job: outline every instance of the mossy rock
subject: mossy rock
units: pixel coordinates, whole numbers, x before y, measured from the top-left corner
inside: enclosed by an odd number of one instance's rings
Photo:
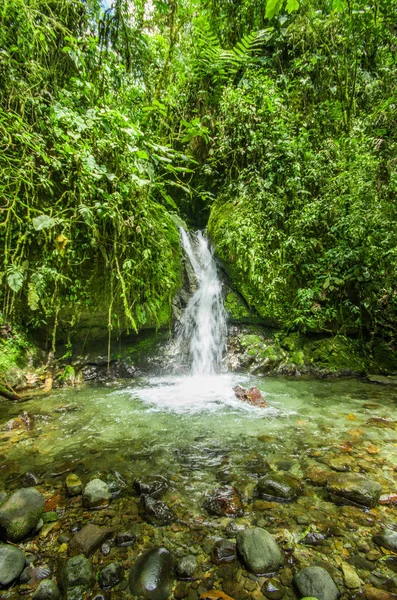
[[[227,294],[224,304],[226,311],[230,320],[237,322],[242,322],[250,320],[251,316],[252,316],[245,303],[242,299],[236,292],[231,292]]]

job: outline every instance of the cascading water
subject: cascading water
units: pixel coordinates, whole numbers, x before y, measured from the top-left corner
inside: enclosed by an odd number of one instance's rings
[[[187,259],[190,263],[197,281],[197,289],[191,297],[184,312],[177,334],[177,346],[180,356],[187,352],[192,375],[212,375],[220,371],[222,358],[226,343],[227,328],[226,323],[226,314],[223,303],[222,294],[222,287],[217,272],[216,264],[211,250],[208,241],[201,232],[191,234],[180,228],[181,243]]]

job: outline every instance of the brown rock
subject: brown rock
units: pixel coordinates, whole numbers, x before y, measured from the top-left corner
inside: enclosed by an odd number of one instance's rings
[[[235,517],[243,515],[243,508],[239,493],[234,487],[228,486],[224,486],[224,487],[216,489],[211,495],[207,497],[204,503],[204,506],[210,514],[221,516],[228,516]]]
[[[253,387],[248,390],[237,384],[233,389],[237,398],[240,400],[261,408],[265,408],[269,406],[268,401],[264,400],[263,396],[261,392],[257,387]]]
[[[83,554],[87,557],[91,556],[114,532],[111,528],[100,527],[89,523],[78,532],[74,536],[71,540],[69,546],[69,555],[73,556],[76,555]]]
[[[368,584],[363,586],[363,590],[366,600],[397,600],[397,595],[381,589],[376,588]]]

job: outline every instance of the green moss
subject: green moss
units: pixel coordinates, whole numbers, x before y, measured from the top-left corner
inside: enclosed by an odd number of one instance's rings
[[[292,363],[298,366],[302,366],[302,368],[305,364],[305,355],[303,351],[302,350],[298,350],[291,353],[289,358]]]
[[[225,308],[229,316],[232,320],[239,321],[250,318],[250,312],[247,308],[243,301],[235,292],[232,292],[227,295],[225,302]]]
[[[59,376],[59,380],[61,383],[70,384],[72,385],[75,380],[76,376],[75,370],[72,365],[67,365],[64,370],[62,374]]]
[[[367,370],[368,362],[364,356],[362,344],[357,341],[340,336],[336,336],[332,338],[324,338],[317,340],[310,340],[305,343],[304,350],[307,360],[321,368],[333,371],[348,371],[356,373],[363,373]]]
[[[258,345],[262,343],[264,341],[262,337],[258,335],[254,334],[244,334],[239,337],[239,339],[241,346],[245,349],[249,348],[251,346]]]

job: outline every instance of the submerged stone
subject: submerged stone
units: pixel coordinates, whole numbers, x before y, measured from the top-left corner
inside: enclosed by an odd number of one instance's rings
[[[314,597],[320,600],[337,600],[339,593],[334,581],[326,570],[320,567],[313,566],[305,568],[298,573],[294,578],[294,583],[299,593],[300,597]]]
[[[103,589],[109,589],[119,584],[123,580],[124,574],[123,568],[120,564],[116,563],[111,563],[100,571],[99,577],[99,581],[100,585]]]
[[[288,502],[293,500],[303,491],[299,480],[286,473],[282,473],[280,474],[270,474],[263,477],[259,480],[256,489],[256,493],[260,498],[273,500],[281,502]]]
[[[218,516],[226,516],[237,517],[243,515],[243,508],[239,493],[234,487],[228,486],[224,486],[224,487],[216,489],[213,493],[206,498],[204,502],[204,506],[209,513]]]
[[[34,488],[24,488],[12,494],[0,507],[0,526],[4,537],[12,541],[20,541],[32,530],[36,527],[39,521],[45,505],[45,498]]]
[[[110,503],[112,498],[108,485],[100,479],[94,479],[88,483],[84,490],[83,497],[83,503],[86,508],[93,509],[99,509],[107,507]]]
[[[174,580],[173,573],[173,560],[169,551],[163,547],[151,549],[139,557],[137,561],[132,567],[129,574],[129,586],[131,594],[147,600],[166,600],[170,597]]]
[[[172,522],[175,521],[176,517],[172,510],[163,502],[159,500],[154,499],[149,496],[144,496],[144,494],[141,498],[141,510],[143,518],[148,522],[154,525],[161,526],[167,525]]]
[[[83,592],[89,589],[93,580],[93,575],[91,563],[84,555],[77,555],[67,560],[61,573],[61,581],[62,587],[66,593],[67,598],[75,598],[83,594]]]
[[[178,562],[176,566],[176,571],[178,578],[184,580],[188,580],[192,578],[197,568],[197,558],[193,555],[188,555],[181,558]]]
[[[331,496],[331,499],[337,502],[344,501],[368,507],[372,507],[376,505],[383,489],[379,483],[370,479],[363,475],[356,473],[346,473],[344,474],[331,474],[328,479],[327,489]]]
[[[71,540],[69,546],[69,555],[83,554],[88,557],[92,555],[113,533],[112,529],[104,527],[100,527],[96,525],[89,523],[82,528],[79,532],[77,532]]]
[[[149,477],[142,479],[137,479],[133,482],[133,486],[136,491],[139,495],[148,495],[154,498],[159,498],[166,492],[168,488],[168,484],[165,478],[158,476]]]
[[[83,485],[81,479],[76,475],[77,474],[71,473],[67,475],[65,483],[68,493],[71,496],[75,496],[81,494],[83,487]]]
[[[283,556],[274,538],[265,530],[261,528],[255,528],[251,529],[247,529],[237,534],[237,550],[244,564],[248,570],[257,575],[264,575],[275,572],[283,563]]]
[[[211,557],[215,565],[219,565],[231,562],[236,559],[236,544],[232,541],[228,539],[221,539],[216,542],[212,550]]]
[[[14,546],[6,544],[0,544],[0,587],[5,587],[17,579],[23,571],[25,564],[25,556],[22,550]]]
[[[60,591],[56,583],[50,579],[43,579],[39,584],[33,596],[33,600],[58,600],[60,597]]]
[[[387,549],[397,553],[397,532],[390,529],[385,528],[382,533],[374,536],[373,538],[375,543],[380,546]]]

